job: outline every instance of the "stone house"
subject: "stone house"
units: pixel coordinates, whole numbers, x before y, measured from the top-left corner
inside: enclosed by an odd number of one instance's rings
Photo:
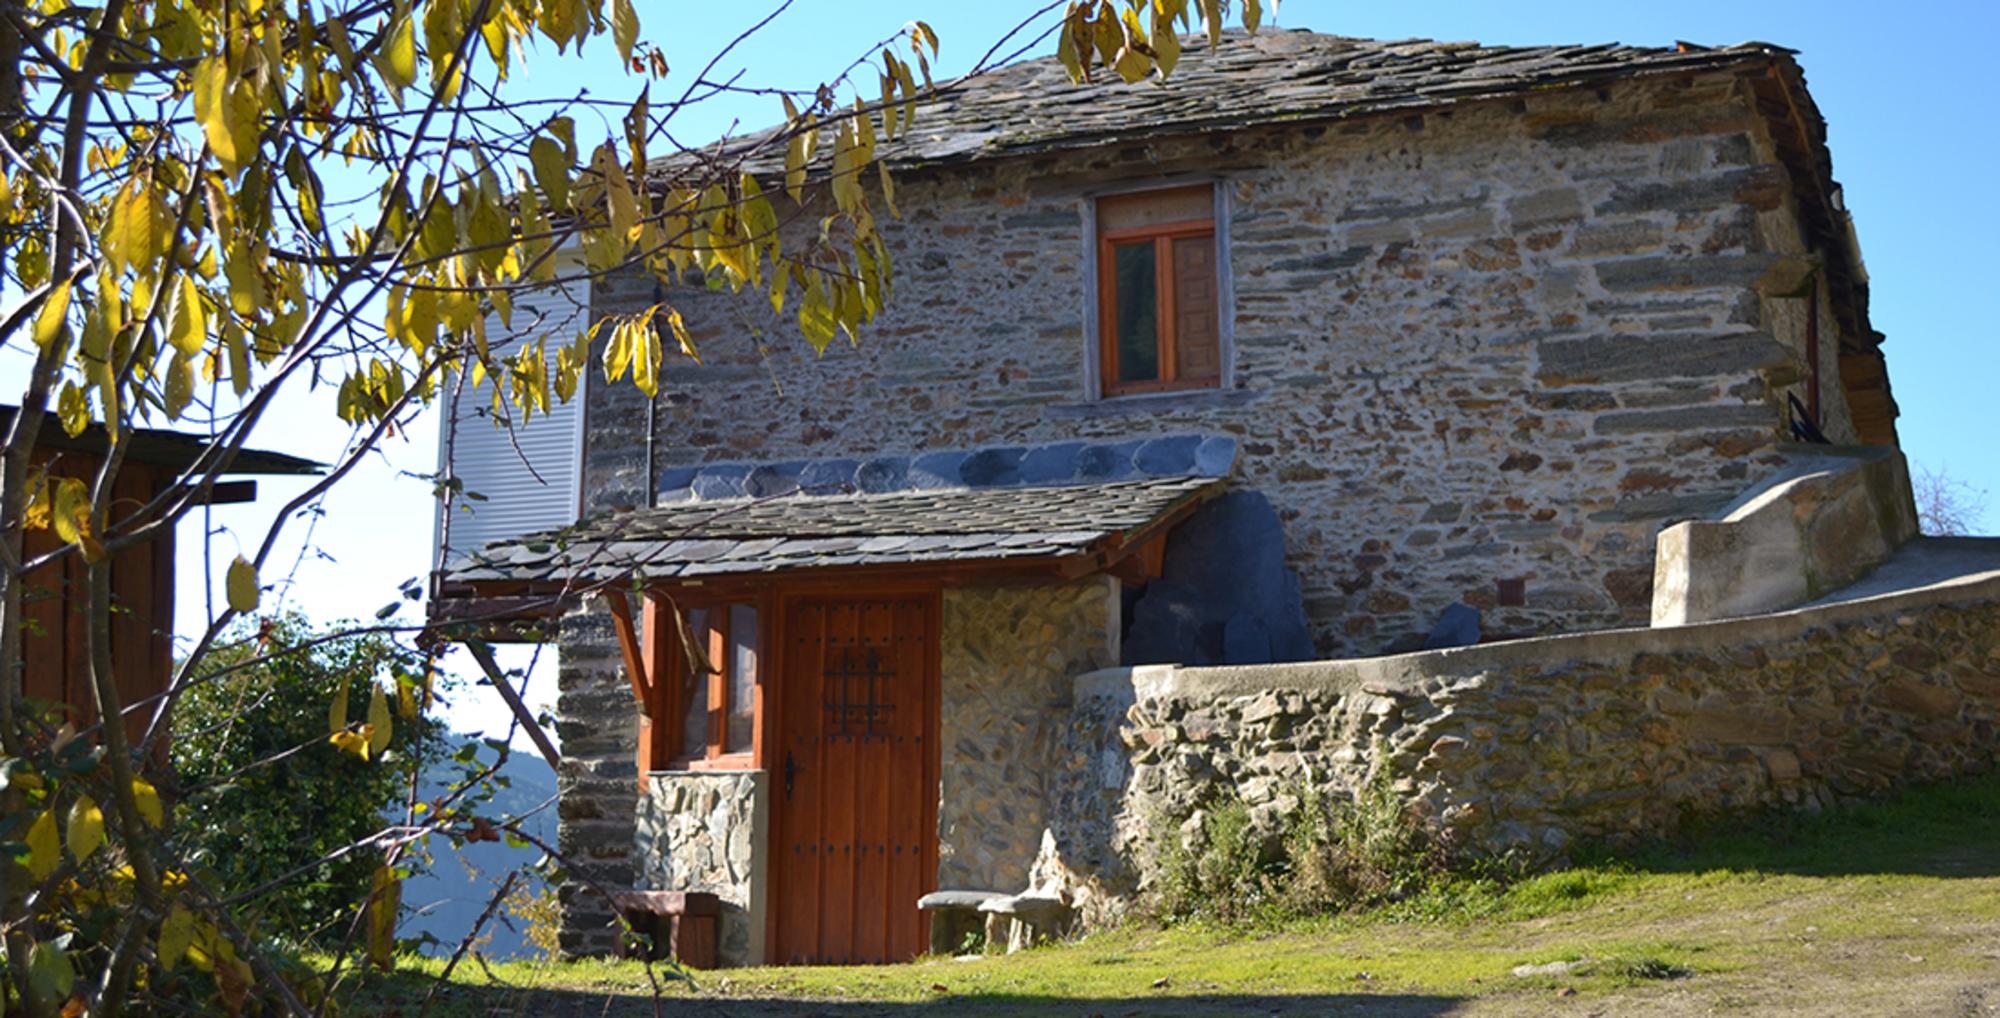
[[[559,619],[562,844],[601,885],[713,890],[724,898],[722,957],[729,962],[903,959],[927,944],[917,898],[937,888],[1022,889],[1043,850],[1075,676],[1119,663],[1245,664],[1379,655],[1421,648],[1449,605],[1472,606],[1487,640],[1645,625],[1652,611],[1655,539],[1666,524],[1711,516],[1785,467],[1790,440],[1893,447],[1895,414],[1852,226],[1831,173],[1824,126],[1790,50],[1755,43],[1712,49],[1368,41],[1292,31],[1195,44],[1168,84],[1071,86],[1050,58],[999,69],[923,110],[913,132],[883,145],[904,215],[882,227],[896,259],[896,298],[863,343],[815,356],[753,300],[707,291],[667,294],[696,332],[705,364],[670,363],[656,402],[622,386],[591,385],[579,410],[543,424],[542,515],[507,516],[507,497],[454,532],[454,549],[583,520],[561,544],[519,541],[458,559],[440,584],[441,602],[503,597],[584,579],[637,576],[647,597],[589,599]],[[664,296],[638,272],[551,296],[574,315],[641,309]],[[609,905],[579,885],[564,889],[567,949],[589,954],[612,946]],[[677,612],[713,671],[679,651]],[[479,484],[490,495],[520,481],[518,464]]]

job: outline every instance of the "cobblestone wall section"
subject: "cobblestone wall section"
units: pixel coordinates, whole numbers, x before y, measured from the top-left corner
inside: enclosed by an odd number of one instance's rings
[[[645,889],[712,892],[723,901],[717,948],[718,962],[729,966],[755,964],[763,958],[768,833],[765,771],[655,772],[649,775],[647,792],[639,798],[635,848],[638,854],[638,887]]]
[[[1057,587],[972,588],[946,591],[943,602],[942,718],[939,888],[1024,891],[1047,823],[1048,779],[1068,720],[1073,676],[1117,661],[1108,637],[1113,581],[1100,578]]]

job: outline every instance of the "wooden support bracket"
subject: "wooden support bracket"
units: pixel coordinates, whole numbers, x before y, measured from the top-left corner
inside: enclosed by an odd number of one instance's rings
[[[647,708],[653,684],[646,667],[646,658],[633,623],[630,603],[623,590],[607,587],[601,592],[610,608],[614,627],[634,694],[643,716]]]

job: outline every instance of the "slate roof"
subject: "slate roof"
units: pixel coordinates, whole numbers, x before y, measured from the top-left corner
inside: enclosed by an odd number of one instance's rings
[[[844,496],[798,496],[691,501],[599,517],[565,534],[538,535],[495,544],[450,564],[443,579],[446,586],[498,582],[593,582],[633,576],[645,579],[767,573],[779,570],[836,566],[997,561],[1090,554],[1108,547],[1179,508],[1218,492],[1226,481],[1217,477],[1168,477],[1080,485],[910,491]]]
[[[184,471],[197,462],[211,446],[206,436],[166,429],[127,427],[124,440],[131,444],[126,454],[127,462],[150,465],[174,471]],[[225,475],[314,475],[324,472],[322,464],[284,453],[245,448],[235,454]],[[111,445],[109,434],[102,423],[93,423],[74,437],[68,436],[55,412],[48,412],[37,436],[37,449],[80,452],[96,457],[103,457]],[[0,404],[0,431],[10,427],[18,407]]]
[[[1253,36],[1232,30],[1211,53],[1204,35],[1186,36],[1186,49],[1173,74],[1163,84],[1149,80],[1129,85],[1102,68],[1093,72],[1093,84],[1074,86],[1053,56],[1023,61],[980,75],[921,107],[911,134],[879,142],[877,153],[895,167],[956,162],[1110,143],[1132,138],[1420,109],[1568,86],[1761,62],[1793,51],[1752,41],[1725,47],[1646,47],[1617,44],[1506,46],[1414,39],[1383,41],[1290,30],[1267,30]],[[752,162],[752,169],[767,170],[783,157],[780,149]],[[742,146],[755,146],[769,131],[742,138]]]

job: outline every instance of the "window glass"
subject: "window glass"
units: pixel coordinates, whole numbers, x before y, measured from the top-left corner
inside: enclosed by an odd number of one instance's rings
[[[726,672],[729,679],[727,731],[725,750],[729,752],[746,752],[752,749],[754,723],[755,687],[758,677],[758,612],[752,605],[732,605],[729,609],[729,661]]]
[[[683,756],[700,757],[705,755],[708,738],[708,705],[709,677],[697,667],[683,668],[682,702],[685,706],[680,752]],[[704,609],[692,609],[687,612],[688,629],[695,645],[706,651],[709,645],[708,612]]]
[[[1159,351],[1157,313],[1155,244],[1150,240],[1114,246],[1114,290],[1116,303],[1117,381],[1124,382],[1155,380],[1159,377]]]

